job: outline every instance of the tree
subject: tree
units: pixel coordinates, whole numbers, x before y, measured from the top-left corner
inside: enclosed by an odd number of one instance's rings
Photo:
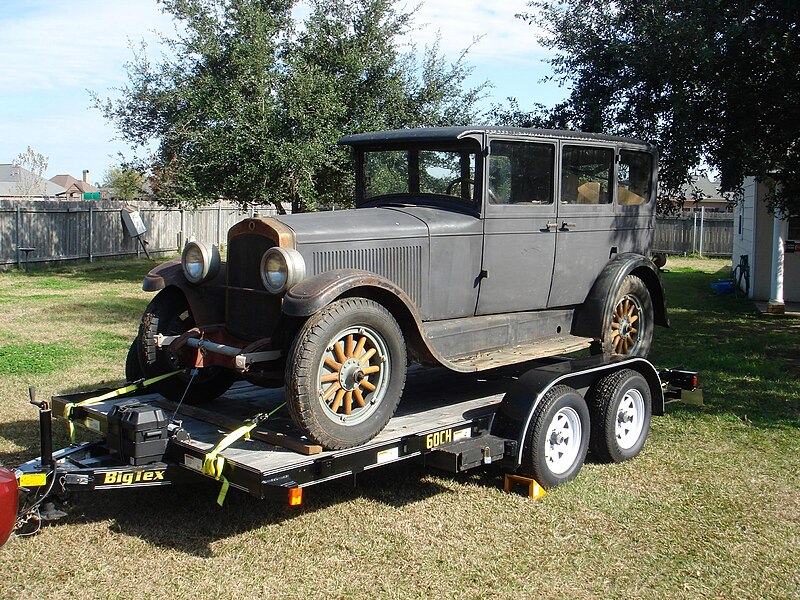
[[[172,55],[153,65],[146,56],[146,47],[140,47],[127,65],[129,83],[120,90],[120,101],[102,101],[95,95],[95,103],[119,130],[123,139],[140,149],[154,142],[158,145],[153,154],[139,161],[137,166],[151,172],[154,192],[159,201],[168,205],[198,205],[223,197],[241,204],[269,202],[272,159],[278,148],[274,136],[277,87],[280,77],[278,53],[282,39],[291,29],[290,11],[292,0],[164,0],[163,10],[176,18],[178,34],[174,39],[164,39]]]
[[[349,151],[336,145],[337,140],[344,134],[405,127],[464,124],[474,119],[474,107],[484,88],[464,89],[464,81],[471,71],[463,53],[455,63],[448,64],[439,52],[438,43],[424,49],[421,61],[417,61],[415,51],[400,52],[401,41],[413,31],[413,13],[396,10],[394,0],[311,0],[311,11],[300,34],[286,46],[287,75],[280,92],[283,159],[286,163],[280,172],[287,180],[278,190],[286,192],[296,209],[351,201],[354,187]]]
[[[113,188],[117,198],[126,201],[131,201],[136,199],[143,189],[144,183],[144,177],[132,167],[119,165],[111,167],[106,171],[103,186]]]
[[[20,168],[19,173],[19,179],[15,186],[16,193],[20,196],[27,196],[40,195],[45,193],[45,183],[44,174],[48,166],[48,157],[36,152],[28,145],[27,151],[18,155],[12,162],[13,166]]]
[[[465,91],[461,89],[469,70],[462,58],[448,66],[435,47],[427,49],[421,64],[400,51],[401,37],[412,30],[412,15],[395,9],[395,0],[311,0],[311,13],[297,32],[290,16],[291,0],[168,0],[163,7],[179,22],[182,35],[168,42],[175,57],[152,65],[141,50],[127,67],[129,82],[118,101],[95,101],[107,118],[113,121],[124,138],[140,149],[155,140],[158,150],[139,164],[154,174],[154,194],[163,203],[198,205],[223,196],[240,204],[273,202],[280,211],[283,202],[291,202],[295,211],[351,200],[353,185],[348,153],[335,145],[340,136],[377,128],[467,122],[483,87]]]
[[[800,37],[798,26],[800,4],[794,0],[535,0],[528,5],[534,10],[522,17],[544,29],[539,41],[557,52],[551,62],[557,78],[572,85],[570,96],[557,110],[560,118],[577,128],[645,138],[658,144],[661,154],[661,196],[675,195],[690,180],[693,169],[703,161],[720,172],[722,191],[740,191],[744,177],[752,176],[771,185],[767,204],[786,215],[800,211]]]

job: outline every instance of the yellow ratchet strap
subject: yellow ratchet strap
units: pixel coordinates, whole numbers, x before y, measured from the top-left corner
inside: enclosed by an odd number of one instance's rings
[[[220,453],[241,439],[249,439],[250,432],[269,417],[282,408],[287,403],[284,403],[266,414],[260,414],[248,420],[241,426],[229,433],[218,443],[216,447],[205,455],[202,468],[202,473],[210,476],[217,480],[223,482],[217,499],[218,506],[223,506],[230,485],[228,480],[223,474],[225,463],[225,458]]]
[[[75,403],[65,403],[63,416],[67,420],[71,442],[75,442],[75,431],[72,419],[72,412],[75,407],[86,406],[99,403],[146,387],[179,373],[183,370],[177,370],[172,372],[164,374],[145,380],[139,380],[121,388]]]

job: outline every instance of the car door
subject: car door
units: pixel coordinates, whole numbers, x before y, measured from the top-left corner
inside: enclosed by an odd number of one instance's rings
[[[588,142],[574,143],[563,142],[560,146],[560,159],[555,258],[551,288],[547,307],[556,307],[583,304],[595,280],[610,258],[620,251],[617,236],[613,199],[615,150],[614,146]]]
[[[554,203],[556,142],[523,141],[498,138],[490,140],[484,189],[484,225],[482,271],[476,315],[484,315],[546,308],[550,286],[556,242],[555,227],[556,207]]]

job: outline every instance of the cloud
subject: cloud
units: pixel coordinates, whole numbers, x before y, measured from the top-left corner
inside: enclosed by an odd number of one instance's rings
[[[133,56],[128,47],[128,40],[136,42],[143,39],[157,46],[158,38],[152,30],[174,31],[170,20],[162,14],[155,2],[123,2],[96,0],[73,0],[57,3],[42,1],[4,3],[0,15],[0,37],[3,47],[3,63],[0,67],[0,89],[13,89],[16,93],[36,91],[53,91],[67,87],[94,88],[101,89],[124,82],[124,72],[120,66]]]
[[[432,44],[438,31],[441,35],[441,49],[448,58],[454,59],[475,40],[480,39],[471,49],[468,55],[468,62],[507,62],[512,63],[539,62],[545,55],[545,51],[536,40],[537,29],[514,16],[527,11],[527,0],[503,0],[503,2],[489,3],[484,0],[426,0],[416,13],[416,24],[425,26],[419,31],[414,33],[414,39],[420,44]]]

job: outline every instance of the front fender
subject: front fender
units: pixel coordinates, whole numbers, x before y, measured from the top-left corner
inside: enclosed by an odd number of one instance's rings
[[[412,300],[402,289],[392,282],[371,272],[354,269],[341,269],[322,273],[307,278],[291,288],[284,297],[282,308],[284,315],[295,317],[309,317],[349,291],[358,288],[371,288],[394,294],[419,321],[416,309]]]
[[[402,330],[411,353],[415,359],[424,364],[444,364],[455,370],[462,370],[451,364],[438,353],[428,341],[423,332],[422,322],[414,303],[406,293],[393,282],[371,272],[354,269],[343,269],[323,273],[307,278],[291,288],[284,298],[282,308],[284,314],[291,317],[306,318],[316,313],[332,302],[341,297],[351,295],[363,296],[379,302],[392,313]]]
[[[163,290],[167,288],[177,288],[186,298],[195,321],[198,326],[223,323],[225,315],[225,290],[226,272],[227,266],[225,262],[221,262],[219,272],[212,280],[199,284],[193,284],[185,278],[179,257],[163,263],[152,269],[145,277],[142,284],[142,290],[151,292]]]
[[[605,322],[611,313],[616,292],[624,279],[632,273],[641,279],[647,287],[653,304],[654,320],[656,324],[668,327],[669,323],[666,310],[665,294],[656,266],[644,256],[632,253],[625,253],[617,256],[608,263],[598,277],[584,303],[576,312],[572,330],[573,335],[589,337],[600,337],[607,326]]]

